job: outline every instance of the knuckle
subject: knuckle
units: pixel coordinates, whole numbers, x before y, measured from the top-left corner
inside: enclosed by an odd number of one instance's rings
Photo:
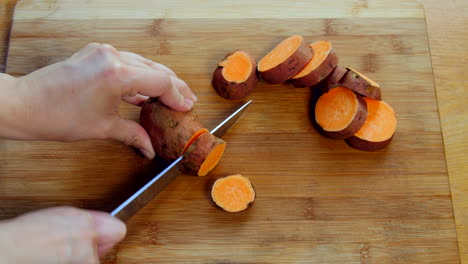
[[[88,44],[87,43],[86,48],[95,48],[100,47],[98,46],[102,44],[96,42],[92,42]]]
[[[110,56],[117,56],[119,54],[117,50],[112,46],[108,44],[99,44],[99,45],[96,49],[96,51],[100,54]]]
[[[129,146],[133,145],[138,139],[138,136],[137,135],[133,135],[129,137],[125,140],[124,144],[128,145]]]
[[[68,206],[63,206],[65,207],[61,207],[62,215],[69,217],[72,217],[79,220],[85,220],[89,219],[89,215],[87,212],[74,207]]]
[[[106,63],[102,72],[103,77],[108,80],[114,81],[115,80],[119,80],[126,72],[125,66],[124,66],[119,62],[114,61]]]

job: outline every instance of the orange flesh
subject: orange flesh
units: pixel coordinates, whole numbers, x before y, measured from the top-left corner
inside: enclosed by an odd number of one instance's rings
[[[226,143],[221,143],[223,144],[219,144],[213,148],[213,149],[208,155],[204,162],[202,164],[198,173],[198,176],[205,176],[216,166],[223,155],[226,145]]]
[[[305,76],[314,70],[319,66],[321,65],[328,55],[331,49],[331,44],[327,41],[319,41],[309,45],[312,47],[313,51],[313,57],[305,67],[291,79],[295,79],[300,78]]]
[[[347,69],[353,71],[359,75],[364,79],[370,83],[370,85],[377,87],[379,87],[381,86],[374,81],[368,77],[352,68],[348,67],[347,68]]]
[[[219,66],[223,67],[222,73],[224,78],[229,81],[234,82],[240,83],[246,81],[250,75],[252,71],[252,67],[253,67],[251,59],[248,54],[242,51],[237,51],[229,56],[221,62],[220,61]]]
[[[188,140],[183,149],[181,155],[185,154],[185,153],[189,147],[193,144],[193,142],[197,139],[203,134],[209,132],[206,128],[203,128],[199,130]]]
[[[258,70],[263,72],[273,68],[277,66],[283,62],[293,54],[297,50],[304,40],[302,36],[299,35],[295,35],[284,40],[279,44],[271,51],[261,59],[258,65]]]
[[[358,109],[358,101],[354,92],[344,87],[338,87],[321,96],[317,102],[315,109],[315,115],[317,123],[326,131],[340,131],[346,128],[352,121]]]
[[[394,110],[391,106],[384,102],[365,97],[364,100],[366,101],[368,113],[367,118],[364,124],[360,130],[355,134],[355,136],[368,141],[375,142],[380,142],[384,141],[388,139],[395,133],[396,129],[397,122]]]
[[[225,210],[231,212],[238,212],[243,210],[247,208],[250,203],[254,201],[255,197],[255,192],[248,178],[244,177],[240,175],[232,175],[225,178],[218,179],[213,186],[212,191],[212,197],[216,204],[221,207]]]

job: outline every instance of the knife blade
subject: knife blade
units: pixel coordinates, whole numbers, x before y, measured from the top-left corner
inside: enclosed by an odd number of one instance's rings
[[[158,174],[142,187],[109,214],[116,217],[125,222],[127,221],[155,197],[171,182],[181,173],[177,164],[183,159],[183,155],[173,162],[166,168]],[[221,137],[233,126],[234,126],[252,102],[251,100],[239,107],[239,108],[209,132],[217,137]]]

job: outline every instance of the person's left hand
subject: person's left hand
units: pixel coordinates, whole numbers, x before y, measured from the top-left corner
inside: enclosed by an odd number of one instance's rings
[[[155,154],[149,137],[146,131],[136,122],[122,118],[119,114],[119,105],[122,100],[135,105],[140,105],[146,100],[147,96],[158,97],[163,103],[177,111],[189,111],[197,99],[186,83],[177,77],[175,73],[163,65],[159,64],[133,53],[120,51],[107,44],[91,43],[68,59],[38,70],[30,74],[17,79],[13,88],[1,90],[0,104],[14,104],[10,108],[4,111],[6,120],[0,119],[4,125],[3,137],[12,139],[25,140],[39,140],[76,141],[86,139],[114,139],[137,148],[148,158],[153,158]]]

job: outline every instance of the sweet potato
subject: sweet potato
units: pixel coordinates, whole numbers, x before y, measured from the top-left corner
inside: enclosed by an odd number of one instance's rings
[[[286,81],[303,69],[313,56],[313,52],[310,46],[304,41],[303,37],[299,35],[295,35],[284,40],[258,62],[258,70],[265,81],[272,84],[278,84]]]
[[[219,64],[213,74],[212,84],[218,94],[222,97],[228,100],[234,100],[241,99],[247,96],[255,87],[257,85],[258,79],[256,72],[256,63],[254,58],[244,51],[237,51],[226,56]]]
[[[392,141],[395,130],[396,132],[397,120],[393,108],[385,102],[366,97],[363,99],[367,102],[368,114],[365,122],[361,129],[355,133],[352,137],[345,139],[348,145],[359,150],[368,151],[376,151],[384,148]]]
[[[140,123],[148,133],[152,142],[153,148],[158,156],[167,161],[173,161],[183,154],[191,143],[198,137],[204,133],[209,132],[200,122],[193,109],[189,112],[177,112],[167,107],[156,98],[150,98],[143,106],[140,113]]]
[[[239,175],[233,175],[218,179],[213,185],[211,193],[212,198],[215,203],[224,210],[230,212],[238,212],[247,209],[250,204],[255,200],[255,191],[249,179],[243,176],[238,174]]]
[[[334,69],[328,76],[325,80],[323,85],[322,88],[322,92],[325,93],[336,87],[342,86],[340,82],[345,74],[346,74],[348,70],[344,67],[337,65]]]
[[[315,107],[315,116],[317,124],[321,127],[327,136],[334,139],[344,139],[349,137],[356,133],[363,125],[367,116],[367,111],[366,102],[361,96],[350,90],[344,87],[338,87],[322,95],[318,100]]]
[[[186,112],[178,112],[170,109],[155,98],[151,98],[143,105],[140,115],[140,123],[145,128],[149,135],[156,153],[160,157],[169,162],[173,161],[183,155],[185,156],[179,164],[180,169],[185,173],[193,175],[204,176],[215,167],[222,156],[226,145],[224,141],[212,135],[207,129],[203,127],[194,111]]]
[[[373,98],[371,99],[381,100],[381,92],[380,85],[363,74],[349,67],[347,67],[348,70],[342,80],[342,86],[346,87],[362,95],[363,96]]]
[[[332,48],[332,44],[327,41],[317,41],[310,45],[313,51],[313,57],[303,69],[295,75],[289,80],[295,87],[306,87],[313,86],[317,84],[328,76],[333,70],[336,66],[338,62],[338,58]]]
[[[226,142],[216,137],[210,133],[206,133],[197,138],[193,143],[187,150],[179,166],[180,166],[181,171],[187,174],[201,176],[205,176],[217,165],[223,154],[226,146]]]

